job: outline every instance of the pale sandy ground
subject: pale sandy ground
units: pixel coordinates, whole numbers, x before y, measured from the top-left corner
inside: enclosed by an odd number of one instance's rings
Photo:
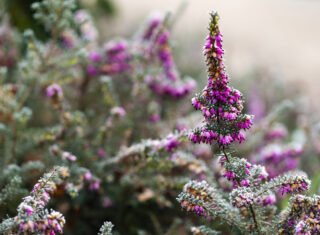
[[[320,77],[320,0],[190,0],[186,10],[174,27],[174,36],[177,42],[177,47],[180,51],[178,60],[184,65],[197,66],[203,66],[202,48],[209,19],[208,13],[213,9],[217,10],[221,16],[221,26],[224,36],[224,43],[227,53],[227,63],[229,74],[240,77],[255,66],[264,66],[277,71],[292,83],[296,83],[305,88],[309,95],[315,99],[319,99]],[[109,34],[131,35],[139,24],[151,11],[158,10],[162,11],[166,10],[175,11],[181,2],[180,0],[115,0],[119,13],[115,20],[103,25],[103,30]],[[185,54],[181,54],[181,50],[185,50]],[[110,25],[117,26],[110,29]],[[200,72],[204,68],[198,68]]]

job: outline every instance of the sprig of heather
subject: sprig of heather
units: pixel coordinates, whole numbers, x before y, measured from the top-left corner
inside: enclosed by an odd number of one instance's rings
[[[311,183],[304,172],[290,172],[288,174],[274,178],[262,185],[257,189],[255,191],[255,196],[260,196],[267,192],[272,191],[276,191],[281,192],[282,195],[287,194],[300,193],[309,190]]]
[[[170,134],[166,137],[162,139],[158,140],[153,140],[149,139],[141,141],[142,142],[131,146],[127,148],[122,149],[117,156],[111,159],[104,162],[104,166],[105,165],[116,163],[128,163],[135,162],[147,157],[147,156],[151,156],[155,157],[159,155],[159,153],[163,152],[170,153],[184,142],[185,142],[187,138],[186,139],[187,133],[184,131],[174,134]]]
[[[168,29],[168,18],[163,15],[153,14],[155,15],[150,16],[142,33],[138,38],[139,45],[137,45],[142,51],[142,53],[147,60],[150,60],[161,68],[162,72],[163,73],[149,74],[144,78],[146,82],[155,93],[162,96],[167,95],[176,98],[182,97],[190,93],[195,87],[195,81],[191,78],[184,80],[181,77],[177,69],[173,58],[171,45],[170,44],[170,32]]]
[[[244,233],[248,232],[253,233],[267,234],[271,231],[275,231],[275,229],[271,222],[274,216],[276,210],[274,206],[276,198],[272,191],[284,194],[297,194],[308,190],[310,186],[310,182],[303,173],[295,172],[294,174],[276,178],[266,183],[256,186],[248,185],[236,188],[229,194],[229,200],[225,199],[225,196],[215,187],[210,186],[207,182],[203,181],[199,182],[195,181],[191,181],[185,185],[183,192],[179,195],[177,199],[180,203],[182,208],[190,212],[194,212],[200,216],[208,218],[212,216],[219,217],[231,226],[235,226]],[[254,220],[252,211],[253,209],[257,225],[268,224],[260,227],[258,230],[254,228]],[[282,223],[289,223],[287,221]]]
[[[44,208],[50,199],[52,193],[56,190],[56,186],[62,183],[65,177],[69,176],[68,168],[64,167],[56,167],[50,172],[45,174],[38,182],[33,188],[29,196],[25,197],[18,207],[17,209],[18,213],[16,217],[5,220],[0,224],[0,233],[7,234],[23,234],[27,233],[29,234],[33,233],[40,234],[49,234],[62,233],[62,230],[65,223],[65,220],[62,214],[58,212],[51,209],[50,211]]]
[[[205,181],[189,181],[184,187],[183,192],[179,195],[177,199],[180,203],[182,208],[189,212],[193,212],[201,216],[208,218],[215,217],[219,217],[230,225],[235,226],[242,230],[245,230],[245,228],[241,223],[240,214],[237,209],[233,207],[227,200],[222,197],[220,192],[216,188],[212,187]]]
[[[317,195],[310,197],[302,195],[297,195],[292,197],[286,210],[281,213],[279,217],[274,221],[278,234],[293,234],[297,235],[308,234],[318,234],[320,231],[319,217],[320,215],[320,197]]]
[[[271,222],[276,212],[276,195],[297,194],[308,191],[310,187],[310,181],[303,172],[293,172],[271,179],[264,166],[252,164],[245,159],[233,157],[229,150],[230,144],[236,141],[241,143],[244,139],[242,131],[250,128],[252,124],[252,117],[246,114],[242,114],[243,104],[243,98],[240,92],[228,86],[229,81],[225,71],[223,60],[222,36],[218,24],[219,15],[215,11],[211,15],[211,21],[209,27],[209,34],[205,48],[205,53],[208,69],[208,83],[203,92],[192,99],[192,103],[195,108],[201,110],[204,116],[204,126],[193,130],[189,136],[190,140],[195,143],[203,142],[212,145],[217,145],[219,150],[218,161],[221,167],[219,173],[233,184],[227,201],[227,195],[204,181],[200,182],[192,181],[185,185],[183,192],[177,198],[183,208],[204,217],[217,216],[230,225],[237,227],[242,233],[261,234],[269,234],[276,231]],[[302,232],[307,231],[312,232],[318,221],[307,219],[299,223],[296,227],[296,234],[307,234]],[[270,135],[278,138],[278,133]]]
[[[222,47],[222,35],[218,23],[219,17],[217,13],[213,12],[211,15],[211,21],[209,27],[209,35],[207,38],[207,42],[204,48],[204,53],[206,60],[208,71],[208,83],[201,94],[197,94],[192,100],[192,103],[196,110],[201,110],[205,119],[205,125],[194,130],[190,135],[190,139],[195,143],[200,143],[200,142],[212,144],[216,143],[223,147],[226,146],[235,141],[241,142],[244,141],[244,134],[240,131],[247,130],[252,124],[252,117],[246,114],[242,114],[243,106],[243,95],[237,90],[228,86],[229,80],[225,70],[224,59],[223,57],[224,51]]]
[[[120,40],[114,40],[109,42],[105,44],[102,50],[103,52],[102,54],[98,52],[92,51],[88,54],[89,59],[89,63],[87,67],[87,71],[88,75],[92,76],[97,75],[115,75],[130,71],[133,69],[131,65],[132,55],[129,49],[130,49],[127,41],[122,39]]]

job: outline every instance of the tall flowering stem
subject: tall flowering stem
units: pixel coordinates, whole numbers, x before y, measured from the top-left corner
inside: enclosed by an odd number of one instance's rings
[[[209,35],[204,49],[208,68],[208,84],[203,91],[202,95],[198,96],[200,106],[206,121],[206,125],[202,130],[208,137],[208,130],[211,137],[205,139],[206,144],[214,142],[218,143],[220,150],[222,146],[223,153],[227,161],[230,162],[225,150],[225,148],[231,143],[237,140],[240,144],[244,140],[244,136],[241,130],[249,129],[252,124],[252,117],[246,114],[242,114],[243,104],[243,95],[237,90],[228,86],[229,80],[225,70],[224,60],[223,57],[224,51],[222,47],[222,35],[218,24],[219,16],[215,11],[211,15],[211,22],[209,26]],[[251,204],[249,207],[257,230],[259,231],[254,210]],[[241,182],[237,178],[236,180],[239,186],[245,186],[248,184],[246,180]],[[193,105],[198,103],[197,98],[194,98]]]
[[[222,34],[218,25],[219,15],[215,12],[211,12],[211,21],[209,25],[209,34],[204,49],[204,54],[206,58],[208,77],[208,84],[203,90],[203,92],[192,99],[192,103],[195,108],[202,111],[205,125],[194,130],[189,137],[195,143],[199,143],[218,144],[219,148],[223,153],[226,162],[231,163],[225,150],[231,143],[236,141],[240,143],[245,140],[242,130],[249,129],[252,123],[252,117],[242,113],[243,105],[243,97],[240,91],[228,86],[229,80],[225,70],[224,59],[223,57],[224,53],[222,46]],[[239,186],[248,186],[250,182],[246,179],[240,180],[240,178],[234,177],[234,172],[230,171],[231,172],[226,171],[226,176],[229,178],[234,178],[233,181]],[[249,208],[252,215],[256,230],[259,231],[258,225],[254,209],[250,203]]]
[[[204,50],[208,71],[208,83],[201,94],[197,94],[192,100],[192,104],[197,110],[201,110],[205,119],[205,125],[194,130],[190,135],[190,139],[195,143],[202,143],[217,144],[221,147],[225,148],[231,143],[236,141],[241,143],[244,139],[244,135],[241,131],[250,128],[252,121],[252,117],[242,113],[243,105],[243,98],[241,93],[237,90],[228,86],[229,80],[225,70],[224,60],[223,57],[224,51],[222,47],[222,35],[218,26],[219,15],[214,11],[211,15],[211,21],[209,27],[209,35]]]
[[[203,92],[192,99],[192,103],[195,108],[202,111],[204,118],[203,125],[193,130],[189,136],[190,140],[195,143],[206,143],[212,145],[217,145],[219,150],[218,157],[218,161],[222,169],[220,174],[232,183],[231,193],[227,194],[210,186],[205,182],[189,182],[177,199],[181,204],[182,207],[188,211],[192,211],[201,216],[206,217],[214,215],[219,217],[231,226],[236,226],[242,233],[265,234],[270,234],[271,231],[275,231],[270,222],[276,211],[274,204],[276,200],[275,193],[280,194],[293,194],[302,193],[310,189],[310,182],[307,177],[303,172],[295,172],[283,176],[279,176],[271,180],[263,166],[252,164],[243,158],[238,158],[229,153],[230,144],[234,142],[243,142],[245,138],[243,132],[251,127],[252,123],[252,116],[242,113],[243,105],[243,96],[239,91],[233,88],[229,87],[229,80],[225,70],[223,57],[224,51],[222,47],[222,35],[220,31],[218,23],[219,15],[214,11],[211,15],[211,21],[209,27],[209,34],[204,50],[208,71],[208,83]],[[311,224],[310,220],[305,220],[298,224],[296,230],[303,231]],[[225,199],[229,196],[229,202]],[[209,198],[208,195],[215,195]]]

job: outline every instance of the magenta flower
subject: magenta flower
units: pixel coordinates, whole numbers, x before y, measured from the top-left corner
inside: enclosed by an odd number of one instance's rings
[[[83,23],[89,19],[89,17],[86,11],[82,10],[79,10],[75,12],[75,21],[79,24]]]
[[[105,150],[101,148],[100,147],[97,151],[97,154],[100,155],[98,156],[102,158],[106,157],[107,154]]]
[[[68,160],[68,161],[72,162],[76,161],[77,157],[72,154],[68,152],[63,152],[62,155],[62,159]]]
[[[250,181],[247,179],[245,179],[241,181],[241,186],[249,186],[250,185]]]
[[[126,113],[125,109],[119,106],[115,107],[114,106],[111,110],[111,114],[114,115],[116,115],[122,117],[126,115]]]
[[[282,194],[283,195],[287,193],[297,193],[302,192],[308,190],[310,183],[298,178],[292,182],[286,183],[288,184],[283,184],[280,188],[280,190]]]
[[[157,114],[153,114],[153,115],[149,117],[149,121],[154,123],[159,121],[160,120],[160,116]]]
[[[100,187],[100,183],[97,181],[94,182],[89,185],[89,189],[92,190],[98,190]]]
[[[303,146],[299,144],[282,145],[276,144],[270,144],[261,149],[260,151],[255,158],[256,158],[258,162],[264,164],[267,170],[270,175],[270,178],[273,178],[284,173],[296,168],[298,164],[298,157],[302,154],[303,150]]]
[[[103,199],[102,206],[107,208],[113,206],[113,203],[109,197],[103,197]]]
[[[283,139],[287,134],[287,129],[284,125],[278,124],[276,124],[271,127],[265,135],[265,138],[270,141],[276,139]]]
[[[92,178],[92,174],[90,172],[86,172],[84,176],[84,178],[86,181],[90,181]]]
[[[274,194],[270,195],[269,195],[263,198],[262,203],[263,206],[272,205],[276,202],[276,199]]]
[[[102,58],[100,54],[96,52],[91,52],[89,55],[89,59],[93,62],[97,62],[101,60]]]
[[[49,86],[46,89],[46,93],[47,97],[48,97],[58,96],[56,97],[61,96],[63,95],[62,88],[57,84],[53,84]]]
[[[27,215],[31,215],[33,212],[33,208],[31,206],[25,205],[24,209],[26,210],[27,214]]]
[[[87,68],[87,73],[91,76],[97,75],[98,74],[98,70],[94,67],[96,66],[90,65],[88,65]]]
[[[175,148],[178,147],[180,143],[176,136],[171,135],[170,134],[164,142],[164,145],[169,153],[170,152]]]

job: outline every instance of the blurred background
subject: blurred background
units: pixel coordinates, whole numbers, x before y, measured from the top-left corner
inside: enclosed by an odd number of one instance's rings
[[[263,69],[273,74],[279,79],[285,80],[292,84],[299,86],[315,100],[319,97],[318,93],[320,68],[320,1],[312,0],[245,0],[241,1],[233,0],[226,1],[222,0],[191,0],[183,2],[182,0],[164,0],[160,1],[140,0],[133,1],[127,0],[118,0],[113,2],[116,10],[115,16],[109,21],[104,17],[98,18],[100,31],[107,36],[111,34],[118,35],[130,36],[150,11],[168,10],[176,14],[181,4],[185,3],[186,7],[175,24],[173,32],[176,40],[176,50],[178,54],[176,60],[182,70],[196,77],[200,77],[205,80],[205,66],[203,62],[202,49],[207,31],[208,13],[213,9],[219,11],[221,18],[221,28],[224,35],[224,44],[226,51],[226,61],[229,75],[234,79],[239,79],[251,73],[253,69]]]
[[[187,1],[181,0],[163,0],[159,1],[141,0],[78,0],[79,8],[83,7],[89,10],[94,17],[98,27],[101,41],[105,41],[109,38],[116,36],[131,37],[144,19],[153,11],[171,11],[177,19],[173,27],[173,38],[175,42],[175,51],[176,61],[181,71],[205,82],[206,78],[204,59],[202,53],[202,49],[207,31],[208,13],[213,9],[219,12],[221,16],[221,27],[224,34],[224,46],[226,50],[226,62],[229,74],[235,81],[250,75],[253,70],[263,70],[270,73],[278,79],[285,81],[304,90],[312,100],[317,100],[318,94],[320,67],[320,1],[314,0],[244,0],[240,1],[234,0],[191,0]],[[35,0],[10,0],[9,2],[13,23],[23,29],[30,27],[35,28],[39,35],[44,34],[36,23],[32,19],[32,15],[29,6]]]

